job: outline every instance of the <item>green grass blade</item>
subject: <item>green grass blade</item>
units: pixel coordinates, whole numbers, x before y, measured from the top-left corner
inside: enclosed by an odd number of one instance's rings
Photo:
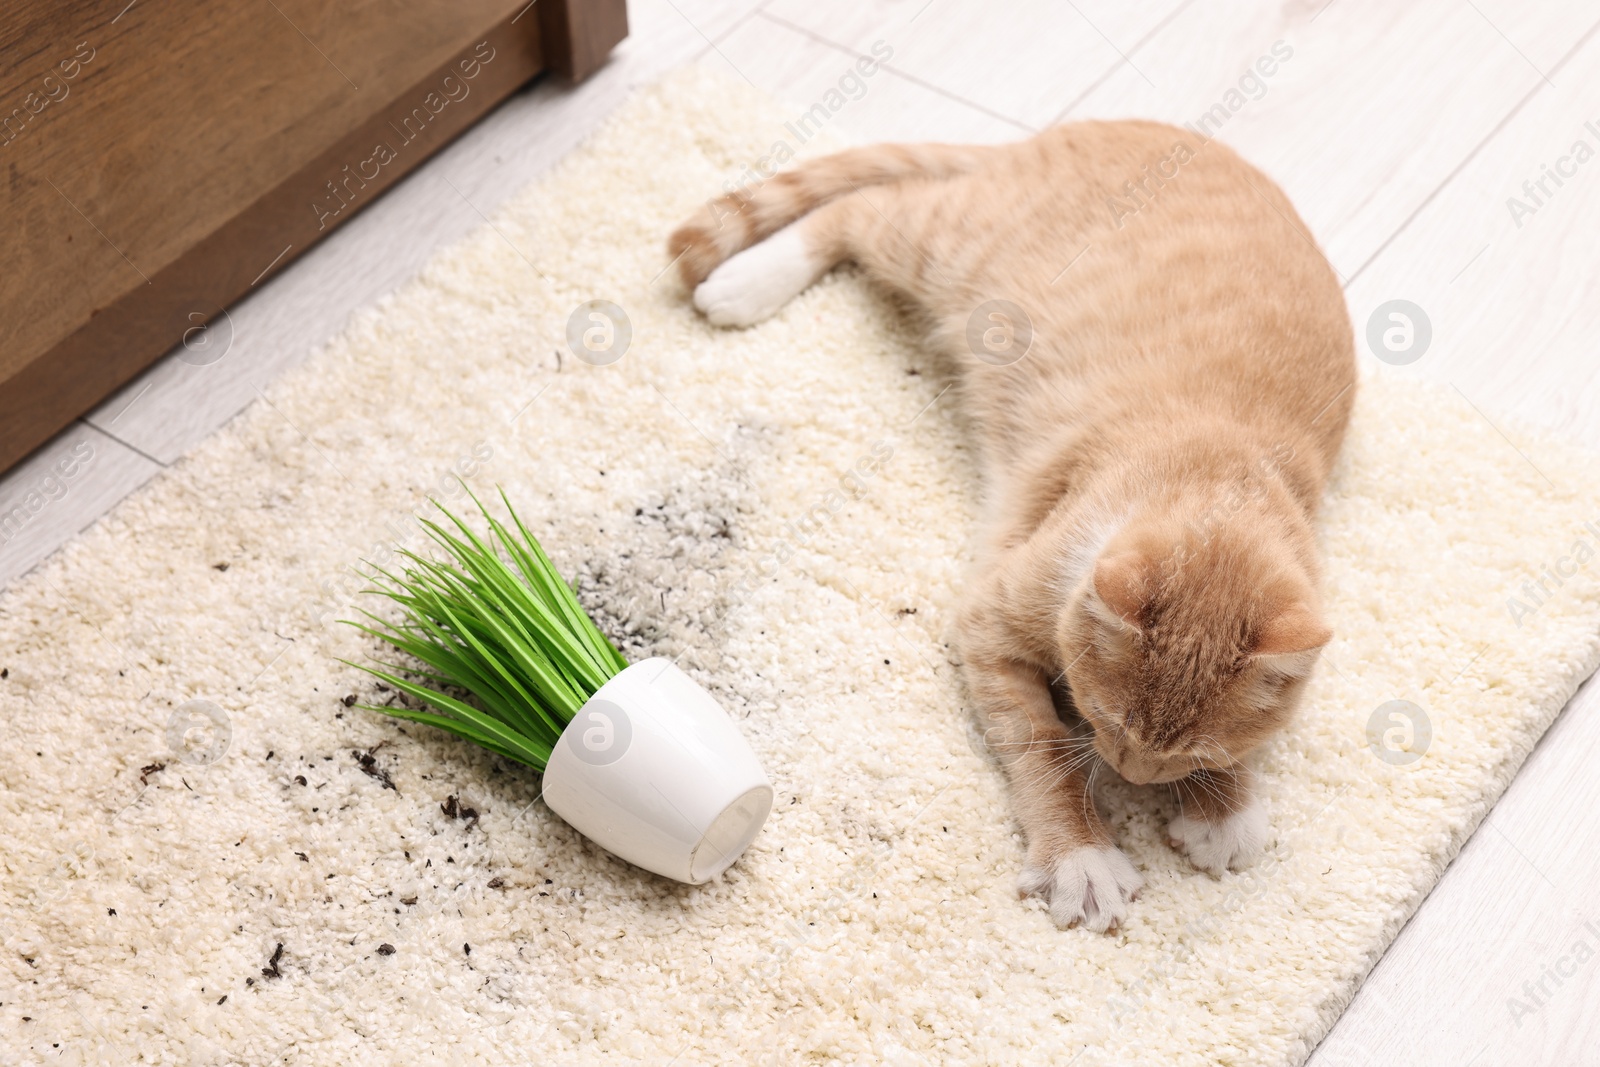
[[[503,651],[509,654],[516,662],[508,664],[503,656],[497,656],[475,637],[470,626],[462,626],[452,613],[448,615],[451,621],[479,654],[481,659],[533,706],[538,706],[533,697],[515,676],[514,667],[521,667],[528,672],[533,686],[562,713],[560,723],[551,720],[550,727],[558,732],[574,716],[588,697],[570,689],[525,649],[513,642],[503,645]],[[488,614],[479,617],[503,634],[504,629]]]
[[[453,734],[504,757],[542,770],[545,766],[496,743],[486,735],[480,734],[463,725],[460,721],[434,713],[374,705],[359,704],[354,706],[363,710],[379,712],[394,718],[429,725]]]
[[[492,553],[481,557],[470,557],[464,560],[479,583],[476,593],[491,601],[514,621],[519,612],[531,616],[532,632],[524,631],[524,636],[548,646],[550,659],[574,677],[570,679],[591,693],[611,675],[596,664],[566,626],[547,606],[528,593],[527,587]],[[441,542],[460,554],[466,546],[441,529],[434,527],[429,531]]]
[[[401,691],[454,716],[466,723],[456,722],[460,733],[467,727],[476,727],[477,731],[510,750],[523,753],[524,760],[548,760],[548,747],[541,756],[532,739],[526,738],[501,724],[497,720],[446,694],[405,681],[397,676],[359,665],[351,664],[379,678]]]
[[[512,551],[525,575],[531,570],[542,578],[548,595],[558,604],[563,614],[576,631],[585,635],[602,663],[610,663],[615,673],[628,665],[624,657],[599,631],[577,601],[572,589],[560,576],[540,545],[511,506],[503,489],[499,489],[501,499],[522,537],[522,544],[517,544],[507,531],[500,534],[502,540]]]
[[[510,504],[501,488],[500,497],[522,537],[521,543],[473,497],[474,501],[489,521],[493,534],[511,556],[528,583],[540,591],[546,601],[584,641],[600,665],[620,664],[614,668],[619,670],[627,664],[598,630],[577,602],[574,594]]]
[[[588,651],[550,610],[532,594],[499,559],[474,561],[474,569],[481,579],[479,595],[499,609],[504,621],[515,627],[527,643],[536,647],[576,692],[591,694],[615,673],[603,663],[597,663]]]
[[[532,737],[559,736],[560,728],[549,722],[548,716],[532,717],[524,710],[525,706],[513,695],[497,685],[480,671],[471,659],[457,654],[440,643],[383,632],[355,623],[347,623],[413,656],[434,668],[434,672],[407,671],[407,673],[430,673],[431,678],[446,686],[452,686],[470,691],[487,705],[489,711],[508,726]]]

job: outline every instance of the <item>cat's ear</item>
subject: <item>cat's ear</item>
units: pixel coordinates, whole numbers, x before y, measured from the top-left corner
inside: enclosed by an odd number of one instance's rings
[[[1309,672],[1319,652],[1332,639],[1332,632],[1312,607],[1304,602],[1294,602],[1265,622],[1257,632],[1252,647],[1252,655],[1258,663],[1288,675],[1301,675]]]
[[[1149,591],[1149,562],[1144,555],[1136,551],[1123,551],[1101,556],[1095,565],[1093,581],[1095,595],[1093,602],[1102,620],[1114,629],[1124,626],[1139,628]]]

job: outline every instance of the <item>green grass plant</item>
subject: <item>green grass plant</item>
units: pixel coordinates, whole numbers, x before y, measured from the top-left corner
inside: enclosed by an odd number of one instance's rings
[[[361,706],[393,717],[443,729],[505,757],[543,770],[559,735],[593,693],[629,664],[598,630],[501,490],[500,494],[515,530],[496,520],[472,497],[487,519],[488,532],[482,536],[441,505],[437,505],[448,525],[422,518],[421,525],[448,558],[443,563],[403,548],[398,574],[374,566],[367,592],[400,605],[400,619],[393,622],[363,609],[367,622],[344,621],[419,662],[421,666],[351,664],[425,705],[425,709],[372,705]]]

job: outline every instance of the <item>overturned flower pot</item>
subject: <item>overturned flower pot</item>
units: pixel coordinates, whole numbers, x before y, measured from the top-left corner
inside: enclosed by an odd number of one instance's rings
[[[669,660],[654,658],[633,665],[599,632],[502,493],[516,532],[485,513],[490,535],[483,537],[441,508],[458,533],[423,519],[428,535],[453,559],[444,563],[403,549],[400,575],[374,567],[372,592],[401,607],[399,622],[363,611],[372,624],[350,623],[419,662],[421,666],[355,664],[425,706],[364,706],[391,716],[437,727],[544,773],[543,797],[550,808],[591,840],[631,863],[682,882],[701,883],[726,870],[755,839],[772,807],[774,790],[738,728],[714,698]]]
[[[708,692],[667,659],[653,658],[631,665],[609,680],[585,703],[557,741],[544,772],[543,799],[549,807],[588,838],[630,863],[664,876],[692,884],[704,883],[730,866],[756,837],[771,809],[774,793],[763,769],[731,718]]]

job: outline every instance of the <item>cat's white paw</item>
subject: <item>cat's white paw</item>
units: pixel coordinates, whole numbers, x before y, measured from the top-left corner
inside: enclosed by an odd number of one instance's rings
[[[799,222],[776,232],[765,240],[731,257],[716,268],[694,291],[694,304],[713,324],[721,326],[748,326],[765,320],[814,282],[824,272],[825,266],[807,247]]]
[[[1246,867],[1261,853],[1266,841],[1268,830],[1268,818],[1265,808],[1258,799],[1252,798],[1248,806],[1219,822],[1212,823],[1180,814],[1168,823],[1168,834],[1172,847],[1185,850],[1195,866],[1217,875],[1223,874],[1231,867]]]
[[[1126,918],[1128,904],[1143,886],[1143,879],[1125,855],[1115,846],[1089,847],[1074,849],[1047,866],[1026,865],[1018,880],[1018,891],[1023,896],[1038,895],[1048,900],[1053,921],[1062,928],[1080,924],[1095,932],[1104,932]]]

